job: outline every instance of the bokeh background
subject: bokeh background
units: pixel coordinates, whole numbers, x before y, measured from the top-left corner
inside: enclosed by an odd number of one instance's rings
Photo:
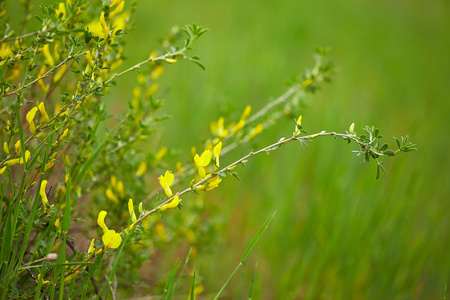
[[[387,174],[376,181],[376,164],[359,165],[360,160],[349,153],[356,147],[331,138],[317,139],[307,149],[293,143],[267,156],[254,157],[239,173],[242,181],[227,178],[219,188],[207,194],[206,201],[214,204],[221,219],[220,238],[216,244],[197,254],[196,267],[206,289],[202,295],[209,295],[218,290],[238,263],[244,249],[269,214],[277,210],[275,218],[244,266],[233,279],[227,293],[227,299],[242,299],[248,296],[256,261],[258,265],[253,295],[255,299],[442,299],[450,297],[450,185],[449,167],[450,59],[450,5],[448,1],[315,1],[311,0],[259,1],[194,1],[140,1],[135,18],[136,28],[128,33],[127,65],[145,59],[174,25],[198,24],[211,30],[194,45],[194,51],[207,68],[206,72],[188,62],[181,62],[167,68],[160,82],[160,90],[164,90],[165,111],[172,116],[148,146],[153,150],[165,146],[177,150],[185,160],[191,148],[210,136],[209,123],[218,119],[225,107],[233,107],[238,116],[248,103],[256,110],[286,91],[285,82],[313,64],[312,54],[316,45],[328,47],[338,70],[332,83],[308,99],[308,107],[300,109],[304,127],[310,133],[326,130],[346,131],[353,121],[359,133],[366,124],[378,127],[391,147],[395,146],[392,136],[408,136],[418,147],[418,151],[384,160]],[[252,145],[244,145],[228,157],[220,159],[225,163],[255,147],[264,146],[292,133],[293,121],[287,118],[257,138]],[[123,79],[113,94],[116,99],[130,98],[129,87],[135,76]],[[175,257],[167,255],[168,265],[173,264]]]

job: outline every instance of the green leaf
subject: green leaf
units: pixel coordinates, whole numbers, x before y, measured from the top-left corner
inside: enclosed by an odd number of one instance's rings
[[[193,276],[191,288],[190,298],[188,299],[192,300],[195,300],[195,272],[194,270]]]
[[[398,149],[401,149],[401,145],[399,140],[398,139],[394,137],[394,139],[398,147]]]
[[[387,150],[383,152],[384,155],[391,156],[395,156],[395,152],[392,150]]]
[[[258,263],[255,264],[255,268],[254,270],[251,284],[248,298],[250,300],[252,299],[252,294],[255,280],[256,274]]]

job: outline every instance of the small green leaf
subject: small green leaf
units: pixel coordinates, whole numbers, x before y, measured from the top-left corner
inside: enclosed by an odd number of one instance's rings
[[[396,153],[392,150],[387,150],[382,153],[385,155],[390,156],[394,156],[395,154]]]

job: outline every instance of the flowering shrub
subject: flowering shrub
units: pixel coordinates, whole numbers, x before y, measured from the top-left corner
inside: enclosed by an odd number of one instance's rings
[[[211,136],[200,149],[192,148],[190,161],[184,164],[179,162],[167,171],[165,157],[169,149],[164,147],[155,153],[137,147],[147,140],[165,117],[158,112],[163,103],[158,96],[158,81],[164,70],[181,60],[188,60],[203,68],[198,57],[191,55],[191,47],[207,30],[195,25],[189,25],[171,32],[159,49],[149,52],[148,58],[131,67],[122,67],[125,59],[123,48],[136,4],[118,0],[89,1],[83,0],[69,0],[48,6],[41,5],[39,15],[40,29],[28,33],[11,27],[5,2],[1,3],[2,33],[0,41],[0,141],[3,146],[0,162],[1,219],[1,298],[51,298],[55,297],[84,298],[122,292],[127,287],[113,281],[124,274],[128,282],[139,279],[139,269],[162,244],[186,236],[192,247],[187,259],[193,259],[196,248],[208,243],[213,234],[206,234],[215,227],[200,226],[201,222],[215,222],[201,217],[205,208],[199,203],[183,201],[181,196],[190,192],[198,194],[220,187],[221,182],[229,175],[239,178],[235,168],[256,154],[271,152],[293,141],[300,141],[302,147],[318,137],[333,136],[357,145],[355,152],[365,162],[373,159],[377,164],[377,177],[383,168],[380,158],[416,149],[405,137],[396,141],[398,150],[390,150],[375,127],[365,127],[366,134],[356,135],[354,123],[346,133],[326,132],[307,134],[297,113],[303,94],[314,92],[324,82],[329,81],[333,71],[332,64],[325,59],[326,50],[317,49],[315,66],[289,87],[285,93],[253,114],[251,107],[247,106],[238,120],[226,120],[222,117],[210,124]],[[253,150],[232,163],[224,164],[222,157],[241,144],[249,142],[283,117],[296,115],[292,135],[259,150]],[[114,90],[114,84],[121,76],[138,70],[136,86],[131,90],[127,108],[118,116],[110,116],[106,108],[106,95]],[[160,219],[175,216],[165,212],[176,208],[182,209],[175,221],[179,231],[167,233]],[[160,292],[170,299],[178,282],[176,266]],[[192,279],[191,296],[201,292],[194,272]],[[30,1],[22,1],[27,13],[26,20],[34,13]],[[261,229],[243,255],[242,263],[262,233]],[[148,181],[155,182],[157,177],[159,188],[152,190],[148,188]],[[188,268],[187,261],[180,274]],[[268,226],[272,215],[262,228]]]

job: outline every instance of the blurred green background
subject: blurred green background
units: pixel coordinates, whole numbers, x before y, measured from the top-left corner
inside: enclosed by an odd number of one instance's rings
[[[198,24],[211,30],[194,45],[194,52],[208,68],[204,71],[189,62],[181,62],[167,68],[160,82],[160,91],[164,91],[165,111],[173,118],[163,123],[163,129],[149,146],[154,149],[164,146],[179,150],[181,159],[187,159],[190,148],[210,136],[209,123],[218,119],[224,106],[233,106],[238,116],[248,103],[255,111],[287,90],[284,82],[313,64],[312,52],[317,45],[330,47],[330,55],[338,69],[333,82],[309,99],[309,108],[301,110],[304,128],[311,133],[327,130],[344,132],[353,121],[359,134],[365,125],[374,125],[379,128],[390,146],[395,147],[392,138],[408,135],[420,150],[385,160],[387,175],[375,180],[376,164],[359,165],[360,160],[349,153],[356,147],[331,138],[320,138],[305,149],[293,143],[267,156],[254,157],[239,173],[242,181],[227,178],[219,188],[206,195],[206,201],[218,205],[223,221],[221,243],[198,253],[196,267],[206,288],[203,295],[209,295],[220,288],[237,264],[245,247],[270,213],[278,211],[271,225],[227,290],[227,299],[243,299],[248,295],[255,263],[258,262],[254,292],[254,299],[447,299],[450,295],[450,188],[448,139],[450,104],[450,5],[448,1],[297,1],[232,1],[140,1],[135,18],[136,28],[128,34],[127,66],[146,58],[151,51],[158,48],[158,39],[168,33],[173,25]],[[256,147],[264,146],[292,133],[293,121],[288,118],[258,137],[253,145],[245,145],[221,162],[226,163]],[[129,76],[120,82],[114,94],[118,99],[131,97],[130,85],[136,76]]]
[[[271,154],[254,158],[239,172],[242,182],[227,178],[220,188],[207,194],[206,200],[219,206],[223,222],[223,237],[218,245],[198,254],[198,274],[203,277],[206,295],[218,290],[237,264],[246,245],[270,213],[277,209],[276,217],[245,265],[233,280],[227,294],[229,299],[247,298],[255,263],[258,262],[254,292],[254,299],[445,299],[450,296],[450,193],[448,125],[450,93],[450,6],[448,1],[293,1],[233,1],[140,1],[135,18],[136,28],[129,33],[127,51],[129,65],[142,59],[158,47],[157,40],[168,32],[172,26],[196,23],[211,30],[194,45],[194,53],[199,55],[208,70],[204,71],[186,61],[167,68],[159,87],[166,90],[164,110],[173,117],[163,124],[162,138],[149,146],[155,149],[162,146],[178,149],[184,159],[192,145],[199,145],[199,139],[209,137],[209,122],[217,120],[224,105],[235,106],[238,115],[248,103],[256,110],[285,91],[285,81],[313,64],[312,53],[316,45],[330,47],[331,56],[339,70],[332,83],[310,98],[310,107],[302,110],[304,127],[310,133],[326,130],[345,131],[353,121],[359,133],[365,125],[374,125],[379,128],[389,144],[394,147],[392,137],[409,135],[419,151],[384,160],[387,175],[375,180],[376,164],[359,165],[359,160],[349,152],[356,147],[331,138],[318,139],[307,149],[293,143]],[[284,120],[258,138],[253,146],[264,146],[292,133],[293,120]],[[117,97],[129,97],[127,78],[119,86]],[[232,157],[247,153],[253,145],[244,145]],[[231,156],[222,160],[231,163]]]

